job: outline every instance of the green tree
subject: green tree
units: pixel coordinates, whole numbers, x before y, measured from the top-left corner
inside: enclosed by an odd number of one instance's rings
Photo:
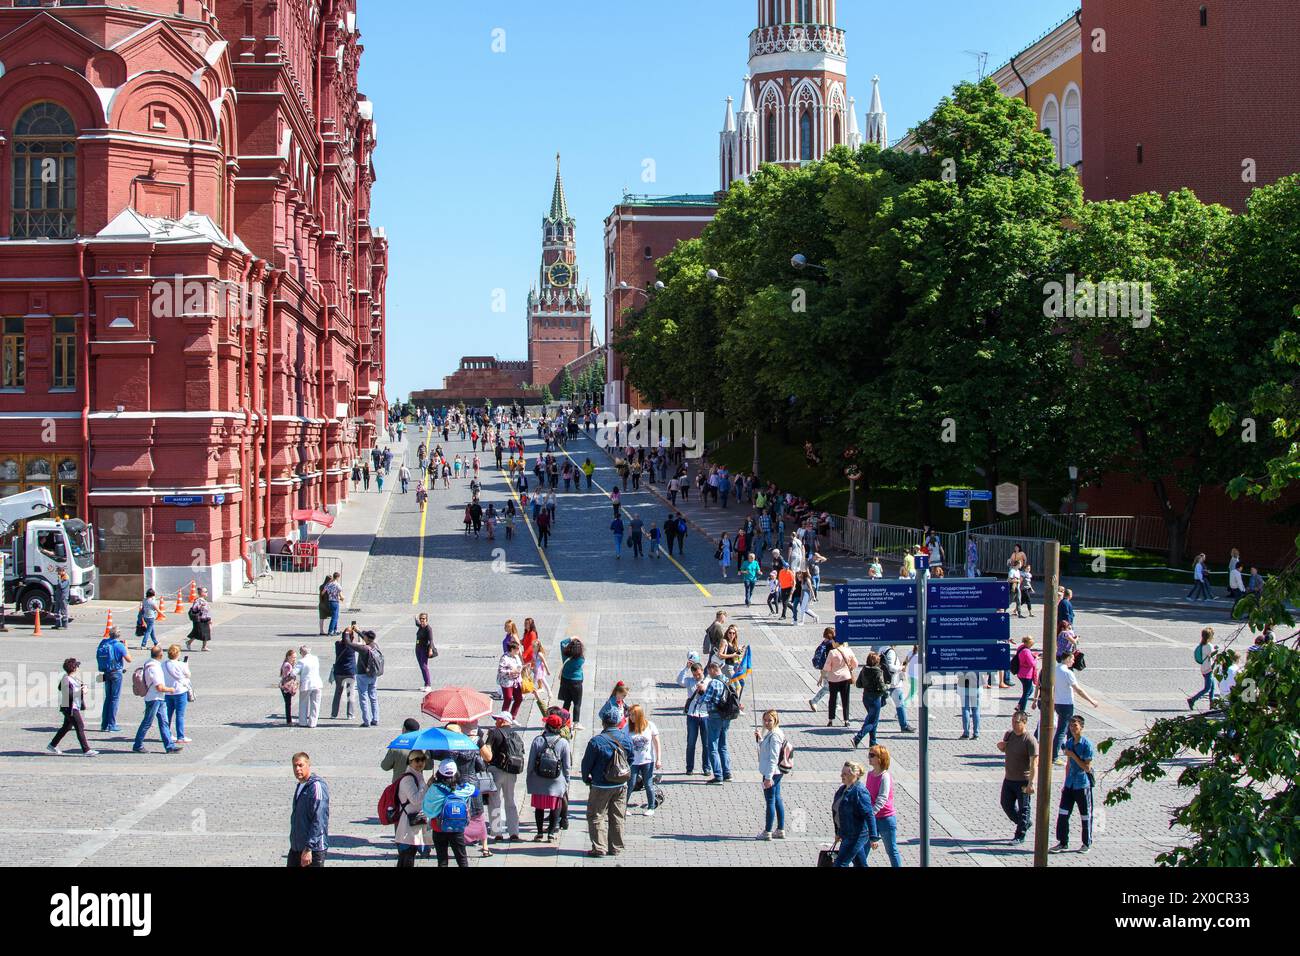
[[[575,383],[572,375],[567,367],[563,367],[558,378],[557,386],[559,395],[562,400],[572,400],[575,390]]]
[[[1069,344],[1044,306],[1046,284],[1061,272],[1062,224],[1077,214],[1083,200],[1075,173],[1058,167],[1049,140],[1037,129],[1037,116],[1020,101],[1006,97],[988,80],[978,84],[960,84],[915,131],[927,151],[917,176],[900,192],[883,195],[876,223],[865,230],[871,238],[857,266],[876,274],[858,279],[878,309],[876,345],[883,358],[881,373],[864,381],[854,420],[856,443],[883,467],[915,482],[921,515],[928,518],[929,488],[941,476],[965,480],[979,467],[989,488],[1008,478],[1026,479],[1063,470],[1061,438],[1074,383]],[[845,235],[840,247],[848,247],[855,237]]]
[[[1066,327],[1080,350],[1083,399],[1079,406],[1089,417],[1089,425],[1107,435],[1105,467],[1149,482],[1163,513],[1168,539],[1168,560],[1172,566],[1183,560],[1187,531],[1203,490],[1248,467],[1260,447],[1217,436],[1209,424],[1210,413],[1220,402],[1249,394],[1255,354],[1268,338],[1257,316],[1242,314],[1229,283],[1235,227],[1231,213],[1223,207],[1201,203],[1189,190],[1163,197],[1149,192],[1121,202],[1090,203],[1080,217],[1080,228],[1071,234],[1071,254],[1077,279],[1138,284],[1150,289],[1150,314],[1137,318],[1117,313],[1099,291],[1093,304],[1082,294]]]
[[[553,404],[554,400],[549,384],[543,384],[540,389],[540,401],[545,405]]]

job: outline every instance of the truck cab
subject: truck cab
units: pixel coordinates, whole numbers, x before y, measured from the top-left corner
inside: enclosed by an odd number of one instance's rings
[[[3,555],[4,602],[16,606],[20,613],[48,612],[53,607],[59,567],[63,568],[68,576],[70,604],[84,603],[96,597],[96,576],[93,528],[80,519],[63,520],[36,516],[50,513],[54,507],[43,488],[39,496],[35,491],[0,500],[0,537],[7,540]]]

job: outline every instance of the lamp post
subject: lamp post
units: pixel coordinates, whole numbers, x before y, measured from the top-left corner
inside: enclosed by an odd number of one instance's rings
[[[1071,519],[1069,571],[1072,576],[1078,573],[1079,543],[1078,510],[1077,504],[1078,500],[1078,468],[1074,465],[1069,465],[1068,472],[1071,483],[1071,504],[1070,509]]]
[[[807,269],[811,269],[825,273],[828,271],[825,267],[809,262],[806,256],[801,253],[795,253],[791,259],[791,266],[795,269],[801,271]]]

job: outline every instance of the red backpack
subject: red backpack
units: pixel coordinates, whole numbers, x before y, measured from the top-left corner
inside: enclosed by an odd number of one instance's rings
[[[401,781],[407,776],[412,774],[404,773],[389,784],[383,791],[380,796],[377,809],[377,815],[381,825],[395,825],[399,822],[403,808],[398,794]]]

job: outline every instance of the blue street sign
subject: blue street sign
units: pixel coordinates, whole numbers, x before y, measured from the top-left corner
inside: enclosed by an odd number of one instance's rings
[[[989,501],[993,500],[993,495],[991,491],[984,489],[986,490],[971,490],[970,499],[974,501]]]
[[[879,612],[916,611],[916,587],[912,581],[895,581],[877,580],[834,585],[834,611],[852,614]]]
[[[949,508],[967,508],[972,497],[973,489],[947,489],[945,492],[945,506]]]
[[[914,556],[914,568],[918,571],[925,570],[930,567],[930,555],[926,553],[919,553]]]
[[[927,585],[927,609],[932,610],[973,610],[980,609],[1003,610],[1009,606],[1009,582],[990,579],[977,580],[971,579],[931,579]]]
[[[212,505],[220,505],[224,504],[227,496],[223,493],[221,494],[214,494],[212,497]]]
[[[970,641],[994,642],[1010,640],[1010,622],[1008,613],[1000,611],[982,611],[978,612],[957,612],[937,614],[927,614],[927,629],[927,642]]]
[[[1007,643],[943,643],[927,645],[926,666],[927,673],[961,673],[973,671],[1002,671],[1010,665],[1010,649]]]
[[[871,616],[852,617],[836,614],[835,621],[836,640],[856,644],[913,644],[917,642],[916,614],[876,614]]]
[[[183,496],[163,496],[161,500],[163,505],[178,506],[184,507],[201,504],[203,500],[203,496],[199,495],[185,495]]]

